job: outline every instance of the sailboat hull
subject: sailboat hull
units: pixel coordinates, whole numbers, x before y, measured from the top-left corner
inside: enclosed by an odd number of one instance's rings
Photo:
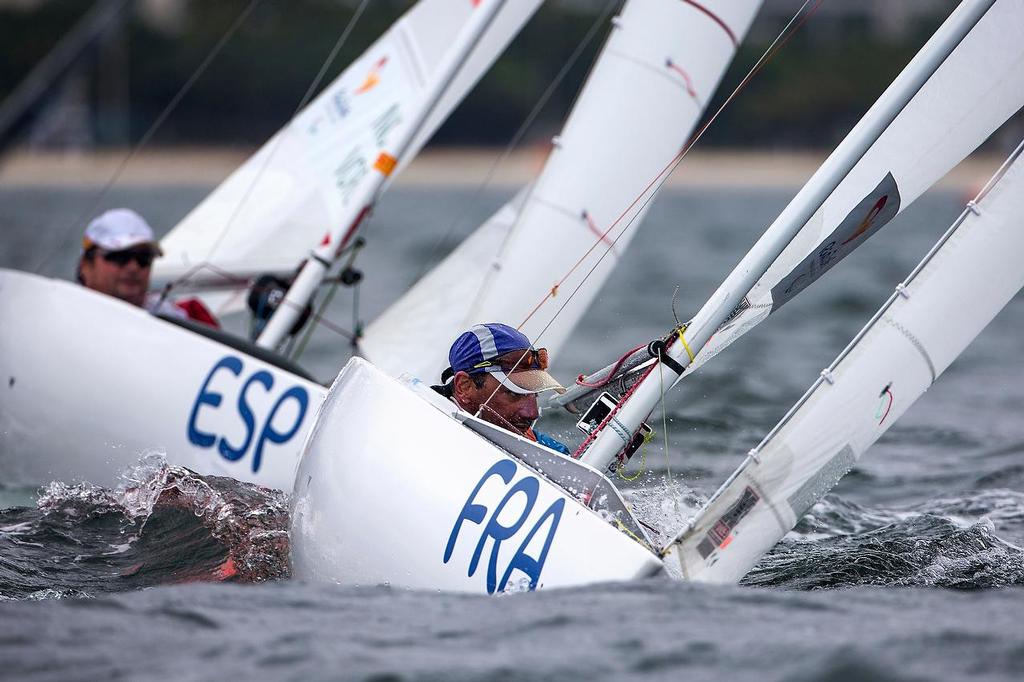
[[[70,283],[0,268],[0,444],[0,485],[33,485],[55,480],[110,485],[146,452],[161,452],[169,461],[205,474],[221,475],[290,490],[301,444],[327,389],[247,353],[155,317],[138,308]]]
[[[302,455],[293,498],[291,538],[293,568],[296,578],[353,585],[387,584],[409,588],[481,593],[566,586],[644,577],[659,573],[664,566],[653,552],[609,523],[552,482],[445,413],[444,404],[435,405],[365,361],[354,357],[339,375],[322,408]]]

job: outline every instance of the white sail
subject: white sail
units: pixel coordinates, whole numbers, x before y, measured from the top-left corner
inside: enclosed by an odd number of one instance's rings
[[[703,362],[842,259],[979,143],[1024,103],[1024,0],[965,0],[954,11],[730,273],[664,353],[661,364],[674,388],[698,356]],[[580,459],[600,469],[609,466],[664,395],[660,372],[647,372],[601,424]],[[603,428],[614,421],[616,429]]]
[[[977,147],[1024,104],[1024,4],[1019,0],[1002,0],[995,3],[930,78],[836,188],[771,267],[751,289],[735,314],[719,329],[691,365],[694,370],[783,305],[872,236]]]
[[[1024,248],[1024,158],[1019,147],[1002,176],[998,175],[946,234],[848,347],[712,499],[671,547],[688,579],[713,582],[738,581],[855,463],[863,453],[913,404],[1024,285],[1024,268],[1020,256]]]
[[[542,172],[523,203],[521,196],[505,207],[474,236],[368,327],[360,345],[363,355],[390,373],[406,372],[434,380],[445,365],[446,350],[456,335],[473,324],[498,320],[518,326],[537,343],[558,351],[629,243],[655,189],[653,185],[691,135],[760,4],[760,0],[687,3],[676,0],[630,0],[613,23],[614,28]],[[408,344],[409,321],[425,317],[430,324],[416,325],[416,344]],[[572,295],[594,267],[583,288]],[[516,214],[514,225],[504,218]],[[609,243],[616,242],[605,258]]]
[[[354,198],[372,171],[381,149],[404,133],[417,105],[431,89],[449,48],[469,19],[476,3],[453,3],[448,0],[421,0],[288,124],[198,206],[161,241],[166,256],[155,264],[155,281],[183,281],[179,290],[242,286],[256,272],[292,272],[334,225],[352,225],[362,208]],[[398,162],[399,169],[412,158],[536,9],[541,0],[519,0],[504,4],[427,117]]]

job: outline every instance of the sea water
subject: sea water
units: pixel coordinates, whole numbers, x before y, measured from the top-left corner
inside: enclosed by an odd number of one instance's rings
[[[21,680],[166,679],[657,679],[818,680],[1019,679],[1024,673],[1024,459],[1024,364],[1020,360],[1024,302],[1019,296],[905,416],[738,586],[691,585],[664,578],[487,598],[402,590],[372,585],[348,588],[305,584],[289,579],[286,494],[179,469],[150,451],[110,489],[59,481],[0,491],[0,678]],[[640,515],[666,535],[685,521],[834,358],[957,215],[967,197],[948,191],[928,194],[850,258],[691,378],[651,417],[657,438],[635,458],[621,483]],[[794,193],[790,190],[672,190],[658,199],[640,232],[566,348],[553,360],[554,372],[565,382],[670,329],[675,315],[687,320]],[[398,188],[391,190],[367,227],[358,318],[368,321],[511,194],[511,189]],[[0,265],[70,277],[82,215],[94,203],[94,190],[0,188]],[[208,187],[115,189],[103,206],[133,206],[163,230],[185,214]],[[300,361],[317,376],[329,381],[347,358],[347,339],[321,328]],[[353,295],[343,289],[327,313],[333,325],[351,328]],[[541,425],[565,441],[578,440],[571,417],[550,412]],[[535,273],[553,281],[562,273]]]

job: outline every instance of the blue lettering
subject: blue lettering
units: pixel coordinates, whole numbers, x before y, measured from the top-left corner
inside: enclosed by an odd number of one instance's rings
[[[504,591],[514,569],[518,569],[530,577],[530,590],[536,589],[549,550],[562,515],[565,504],[565,498],[559,498],[549,507],[535,524],[516,552],[506,570],[497,591]],[[526,554],[525,551],[533,537],[549,518],[552,519],[551,526],[544,544],[539,556],[535,559]]]
[[[522,526],[534,506],[539,486],[538,480],[532,476],[523,478],[512,487],[497,506],[482,534],[470,562],[468,575],[471,577],[475,572],[483,549],[488,537],[493,538],[494,542],[488,566],[487,579],[487,590],[489,594],[493,594],[497,584],[497,564],[498,554],[501,542],[513,536]],[[524,509],[519,518],[511,526],[502,526],[498,519],[501,512],[509,501],[519,493],[523,493],[527,497]]]
[[[207,391],[210,382],[217,371],[223,368],[229,370],[236,376],[240,375],[242,368],[242,362],[238,357],[228,356],[220,360],[211,370],[204,381],[192,410],[188,424],[188,438],[192,444],[205,448],[211,447],[216,441],[215,435],[199,431],[195,424],[199,410],[202,405],[208,405],[215,408],[220,406],[223,396],[218,393]]]
[[[518,467],[512,460],[501,459],[485,472],[468,497],[453,527],[444,552],[444,563],[448,563],[453,555],[456,543],[466,521],[483,527],[469,562],[467,576],[472,578],[478,569],[488,540],[492,541],[491,552],[487,562],[486,588],[489,594],[505,591],[514,572],[518,570],[530,578],[529,589],[536,589],[565,508],[565,498],[556,499],[536,520],[518,547],[498,580],[498,560],[502,543],[512,538],[523,529],[536,504],[540,488],[539,479],[533,476],[525,476],[512,485]],[[493,477],[498,477],[510,488],[491,512],[486,505],[475,502],[484,485]],[[515,520],[506,525],[499,520],[503,512],[516,496],[523,496],[523,510]],[[527,553],[535,537],[543,534],[543,544],[535,556]]]
[[[272,408],[258,440],[252,463],[252,472],[257,472],[261,464],[263,448],[266,442],[270,442],[280,444],[288,441],[296,434],[302,422],[308,406],[308,392],[300,386],[293,386],[281,396]],[[298,414],[294,423],[288,432],[282,433],[276,431],[271,427],[274,417],[283,403],[289,399],[294,399],[298,404]]]
[[[476,524],[482,523],[487,512],[487,507],[474,503],[473,501],[487,480],[494,476],[498,476],[507,484],[511,481],[516,471],[516,464],[510,460],[502,459],[487,470],[469,496],[452,530],[444,554],[443,562],[447,564],[453,553],[456,541],[460,533],[463,521],[469,521]],[[469,573],[471,577],[475,569],[475,559],[474,566]]]
[[[217,444],[220,455],[230,461],[239,461],[249,451],[257,431],[258,419],[248,398],[250,389],[255,384],[259,384],[269,392],[273,387],[275,382],[273,374],[265,370],[257,370],[243,383],[237,398],[237,413],[245,428],[243,442],[237,446],[230,443],[226,436],[200,431],[197,424],[201,407],[219,408],[224,400],[224,395],[209,389],[214,377],[222,368],[237,377],[242,376],[244,365],[242,359],[228,355],[215,364],[204,380],[191,411],[187,428],[188,442],[202,448],[209,448]],[[308,392],[302,386],[292,386],[280,396],[273,405],[259,434],[253,456],[252,469],[254,473],[259,470],[264,449],[267,443],[282,444],[294,437],[298,432],[308,408],[309,400]],[[274,428],[273,420],[285,403],[293,400],[297,405],[298,416],[288,430],[280,431]]]
[[[225,437],[221,437],[218,447],[220,454],[229,461],[236,461],[244,456],[251,443],[255,428],[255,419],[252,411],[246,399],[247,392],[252,384],[259,383],[269,391],[273,385],[273,378],[271,374],[261,370],[252,375],[245,383],[239,394],[237,403],[238,411],[246,427],[244,441],[239,447],[235,448],[230,445]]]

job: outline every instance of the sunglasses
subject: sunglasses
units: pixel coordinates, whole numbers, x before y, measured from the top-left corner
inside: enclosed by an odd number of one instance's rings
[[[144,250],[124,250],[104,253],[102,257],[105,261],[120,267],[126,266],[133,259],[140,268],[146,268],[150,266],[155,259],[155,255],[152,251]]]
[[[546,369],[548,364],[548,354],[546,349],[542,348],[537,350],[531,349],[525,351],[508,353],[493,360],[480,363],[473,367],[477,369],[482,369],[487,372],[500,371],[509,374],[514,372],[535,369]]]

